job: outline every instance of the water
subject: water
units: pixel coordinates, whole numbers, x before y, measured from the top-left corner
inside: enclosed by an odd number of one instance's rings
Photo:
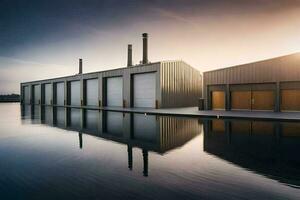
[[[41,107],[37,106],[21,108],[19,104],[0,104],[0,191],[1,199],[300,199],[300,127],[298,123],[243,121],[202,120],[194,118],[186,118],[116,113],[106,113],[90,110],[86,111],[74,109],[67,110],[63,108]]]

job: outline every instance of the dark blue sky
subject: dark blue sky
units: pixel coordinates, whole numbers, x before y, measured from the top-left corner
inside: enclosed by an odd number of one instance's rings
[[[300,37],[300,0],[229,0],[225,1],[217,0],[206,1],[202,0],[134,0],[130,1],[120,0],[54,0],[50,1],[40,0],[23,1],[7,0],[0,0],[0,93],[18,92],[20,82],[30,80],[71,74],[77,72],[77,62],[79,57],[84,58],[84,71],[91,71],[108,69],[125,66],[126,60],[126,43],[133,43],[134,62],[138,63],[141,56],[141,32],[148,32],[150,36],[149,43],[149,55],[151,61],[174,59],[182,59],[202,71],[258,60],[299,51]]]

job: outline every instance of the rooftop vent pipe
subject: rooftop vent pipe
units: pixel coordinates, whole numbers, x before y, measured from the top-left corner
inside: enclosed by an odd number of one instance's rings
[[[79,74],[82,74],[82,59],[80,57],[79,62]]]
[[[127,63],[127,67],[131,67],[132,65],[132,45],[130,44],[128,44],[128,54]]]
[[[142,35],[143,39],[143,55],[142,64],[147,64],[148,62],[148,35],[147,33],[143,33]]]

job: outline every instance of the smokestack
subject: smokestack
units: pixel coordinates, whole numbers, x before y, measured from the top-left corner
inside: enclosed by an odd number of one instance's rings
[[[82,74],[82,59],[80,57],[79,62],[79,74]]]
[[[132,45],[130,44],[128,44],[128,54],[127,63],[127,67],[133,66],[132,65]]]
[[[148,62],[148,34],[146,33],[144,33],[142,34],[143,38],[143,57],[142,64],[147,64]]]

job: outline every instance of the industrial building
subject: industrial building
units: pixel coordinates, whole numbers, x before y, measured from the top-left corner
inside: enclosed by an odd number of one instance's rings
[[[132,45],[128,45],[128,58],[127,67],[116,69],[83,74],[82,71],[82,60],[79,61],[79,74],[63,77],[29,82],[21,83],[21,100],[22,104],[59,106],[87,108],[116,107],[128,108],[132,107],[145,108],[161,108],[178,107],[197,106],[197,100],[202,94],[202,77],[199,71],[182,61],[167,61],[151,63],[148,60],[148,36],[145,32],[143,35],[143,58],[141,64],[132,66]]]
[[[289,55],[266,60],[232,67],[205,72],[203,74],[203,92],[205,103],[205,109],[210,110],[231,110],[264,111],[273,111],[277,112],[294,111],[300,111],[300,53],[298,53]]]

